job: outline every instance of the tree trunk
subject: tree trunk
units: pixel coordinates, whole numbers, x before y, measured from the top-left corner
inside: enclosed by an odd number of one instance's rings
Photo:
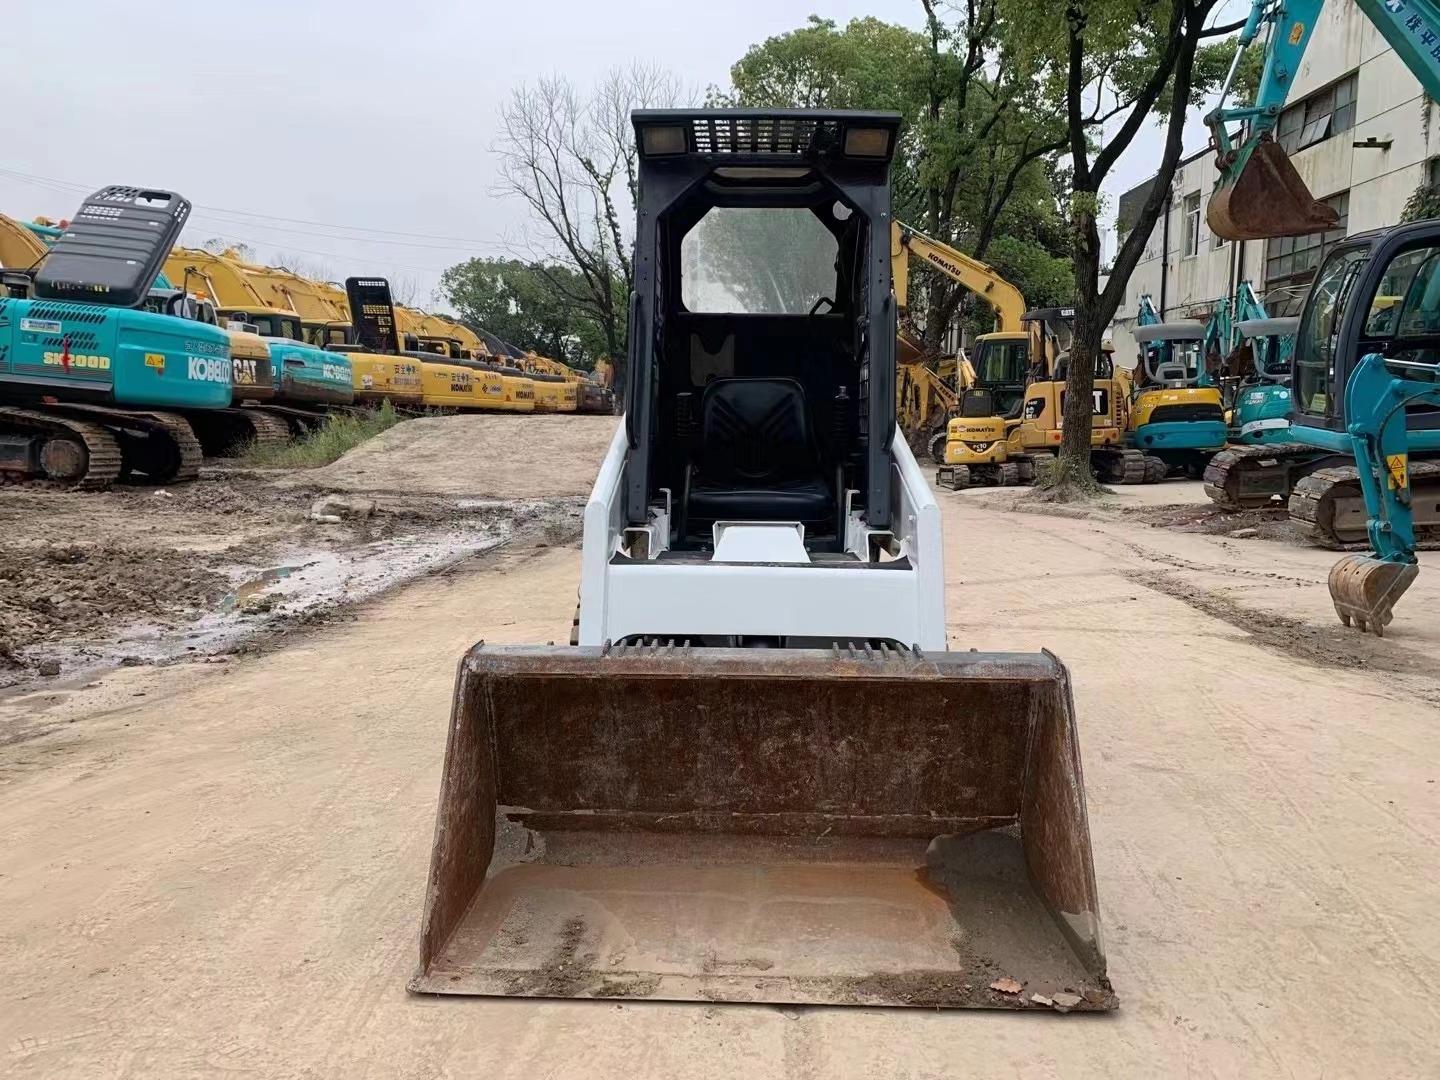
[[[1099,318],[1098,289],[1100,242],[1094,214],[1086,210],[1076,210],[1074,223],[1075,231],[1074,265],[1076,286],[1073,338],[1064,393],[1063,424],[1059,466],[1052,486],[1078,483],[1089,487],[1092,482],[1090,463],[1094,373],[1104,336],[1105,322]],[[1112,410],[1120,403],[1111,402]]]

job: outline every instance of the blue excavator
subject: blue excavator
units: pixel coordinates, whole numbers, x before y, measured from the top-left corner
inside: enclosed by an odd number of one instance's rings
[[[1230,334],[1224,334],[1222,326],[1217,336],[1218,351],[1226,359],[1221,381],[1225,397],[1229,404],[1229,442],[1241,446],[1267,446],[1291,440],[1289,416],[1291,410],[1290,365],[1299,318],[1270,316],[1248,280],[1240,282],[1232,306],[1221,318],[1229,323]]]
[[[1418,574],[1417,546],[1440,537],[1440,221],[1430,220],[1348,237],[1330,248],[1312,283],[1301,312],[1291,367],[1291,442],[1256,449],[1248,467],[1232,467],[1234,490],[1243,494],[1260,477],[1277,490],[1290,489],[1290,515],[1319,543],[1338,547],[1364,542],[1371,553],[1348,555],[1333,567],[1329,580],[1330,595],[1341,622],[1381,635],[1392,618],[1394,605]],[[1211,229],[1221,239],[1248,240],[1328,231],[1339,227],[1334,210],[1314,199],[1273,133],[1324,0],[1256,0],[1240,36],[1241,51],[1267,30],[1265,61],[1254,105],[1234,108],[1219,107],[1206,118],[1218,152],[1219,179],[1206,216]],[[1358,0],[1357,4],[1433,99],[1440,96],[1440,12],[1433,0]],[[1224,89],[1232,83],[1242,54],[1238,50]]]
[[[87,489],[103,488],[118,480],[141,479],[149,483],[173,483],[197,476],[203,449],[182,412],[229,407],[232,394],[231,340],[217,327],[145,310],[153,282],[189,214],[190,203],[175,193],[113,184],[90,196],[34,267],[6,275],[0,302],[0,474]]]
[[[1226,429],[1220,393],[1207,373],[1204,348],[1207,325],[1194,320],[1162,322],[1148,294],[1141,296],[1134,336],[1140,348],[1131,397],[1125,443],[1163,462],[1166,472],[1181,470],[1198,479],[1212,456],[1226,445]]]
[[[1228,447],[1207,465],[1206,476],[1224,477],[1235,462],[1243,459],[1249,447],[1267,447],[1291,442],[1290,423],[1291,402],[1290,364],[1298,318],[1271,318],[1248,280],[1240,282],[1234,297],[1222,297],[1215,306],[1205,330],[1204,348],[1207,359],[1218,362],[1218,380],[1225,408]],[[1213,500],[1235,510],[1242,505],[1226,492],[1222,483],[1207,483],[1206,490]],[[1270,494],[1252,498],[1248,505],[1261,506],[1270,501]]]

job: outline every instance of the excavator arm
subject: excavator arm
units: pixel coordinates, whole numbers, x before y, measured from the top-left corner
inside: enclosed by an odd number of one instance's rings
[[[1383,636],[1384,626],[1391,621],[1393,606],[1419,575],[1410,483],[1406,408],[1416,404],[1440,405],[1440,365],[1388,359],[1375,352],[1362,357],[1346,387],[1346,416],[1368,514],[1367,533],[1373,553],[1349,556],[1335,564],[1328,579],[1332,600],[1342,623]],[[1429,380],[1395,376],[1391,367],[1428,375]]]
[[[1220,105],[1205,118],[1217,153],[1218,180],[1207,209],[1207,223],[1216,236],[1229,240],[1260,239],[1328,231],[1338,227],[1338,218],[1332,207],[1315,200],[1274,135],[1325,0],[1255,0],[1239,37],[1237,51],[1221,92]],[[1440,96],[1440,8],[1434,0],[1357,0],[1357,6],[1397,53],[1431,98]],[[1254,104],[1246,106],[1224,107],[1244,51],[1266,30],[1265,60]],[[1240,138],[1232,138],[1232,129],[1239,123]]]
[[[996,319],[995,331],[1017,331],[1021,329],[1021,319],[1026,309],[1024,298],[1018,289],[999,275],[994,268],[943,243],[928,237],[898,221],[892,223],[892,274],[898,305],[903,308],[908,305],[908,279],[909,255],[915,255],[994,308]]]

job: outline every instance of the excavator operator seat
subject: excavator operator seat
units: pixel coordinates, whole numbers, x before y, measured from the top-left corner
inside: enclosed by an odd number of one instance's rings
[[[797,521],[810,527],[826,526],[835,519],[836,493],[828,482],[811,428],[805,392],[798,381],[787,378],[717,378],[706,387],[701,402],[701,444],[690,470],[686,503],[687,532],[707,531],[715,521]]]

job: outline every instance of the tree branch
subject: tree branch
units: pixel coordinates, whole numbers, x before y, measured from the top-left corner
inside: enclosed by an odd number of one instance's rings
[[[1177,61],[1186,23],[1186,0],[1172,0],[1170,26],[1165,48],[1153,73],[1133,102],[1132,109],[1120,128],[1097,155],[1088,179],[1093,183],[1092,190],[1098,190],[1100,185],[1153,108],[1177,67]],[[1187,109],[1189,104],[1186,99],[1183,103]]]

